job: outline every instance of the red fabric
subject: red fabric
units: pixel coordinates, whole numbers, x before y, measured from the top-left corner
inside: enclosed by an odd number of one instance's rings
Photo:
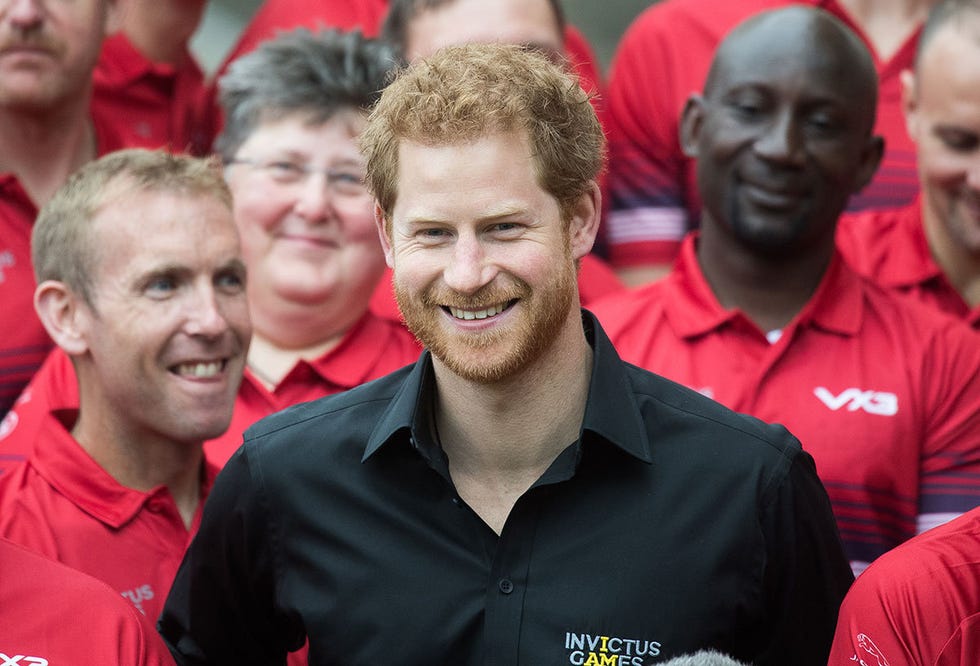
[[[733,409],[788,426],[814,458],[833,505],[846,550],[856,569],[917,533],[917,520],[938,520],[940,516],[964,512],[980,504],[980,336],[961,323],[908,299],[881,289],[857,276],[836,257],[815,294],[774,344],[738,309],[723,309],[702,274],[695,253],[696,234],[686,239],[674,271],[662,281],[594,305],[593,309],[624,359],[702,392]]]
[[[607,96],[607,130],[610,141],[609,186],[612,200],[606,235],[611,264],[620,267],[670,262],[677,253],[683,234],[696,225],[700,208],[693,161],[684,156],[679,145],[678,128],[680,115],[688,95],[701,90],[715,49],[726,33],[744,19],[760,11],[794,4],[793,0],[665,0],[644,11],[626,31],[613,62]],[[914,34],[888,62],[875,61],[880,81],[876,132],[886,137],[886,154],[872,184],[850,202],[851,210],[908,204],[918,190],[914,146],[907,134],[901,107],[900,72],[912,65],[918,33]],[[838,16],[861,36],[870,49],[870,43],[836,0],[811,0],[804,4],[815,4]]]
[[[843,602],[829,661],[830,665],[873,664],[940,666],[966,666],[976,664],[980,653],[980,508],[944,525],[919,536],[879,559],[858,578]]]
[[[91,106],[93,115],[114,128],[126,147],[163,148],[174,151],[203,155],[209,153],[211,129],[204,123],[209,122],[204,113],[205,90],[203,73],[188,51],[180,67],[151,62],[135,48],[123,33],[116,33],[104,41],[99,60],[93,73],[93,96]]]
[[[13,174],[0,174],[0,301],[3,311],[0,321],[0,414],[4,414],[9,410],[17,396],[41,364],[52,343],[36,314],[33,305],[35,283],[30,254],[30,237],[37,209]],[[0,436],[4,430],[0,424]],[[4,461],[0,453],[0,465]]]
[[[2,577],[0,588],[0,624],[3,628],[0,638],[0,652],[22,666],[41,663],[56,664],[98,664],[102,666],[173,666],[172,657],[151,623],[103,583],[0,538],[0,570]]]
[[[920,301],[962,319],[975,328],[980,330],[980,306],[971,309],[932,257],[923,228],[921,201],[920,197],[912,204],[904,207],[862,212],[843,216],[837,226],[837,244],[846,261],[860,274],[886,288],[908,294]]]
[[[199,525],[203,503],[218,469],[207,464],[201,490],[202,502],[189,530],[185,526],[172,497],[164,485],[145,493],[122,486],[97,464],[71,436],[66,427],[73,422],[78,412],[64,411],[47,415],[28,461],[0,477],[0,535],[101,580],[128,599],[151,620],[158,618],[184,552]]]
[[[611,268],[600,257],[590,254],[581,259],[578,283],[581,303],[585,305],[625,289],[623,285]],[[370,308],[374,315],[401,323],[401,316],[394,297],[392,285],[392,271],[387,269],[371,298]]]
[[[339,344],[311,364],[301,360],[271,393],[247,368],[237,397],[230,426],[224,435],[205,443],[204,448],[208,461],[220,468],[241,443],[243,432],[257,420],[292,405],[340,392],[382,376],[417,360],[421,348],[403,325],[368,314],[350,330]],[[62,350],[54,349],[7,417],[5,427],[0,427],[0,472],[13,469],[34,450],[34,444],[48,426],[47,415],[49,411],[77,409],[79,397],[76,378],[69,358]]]

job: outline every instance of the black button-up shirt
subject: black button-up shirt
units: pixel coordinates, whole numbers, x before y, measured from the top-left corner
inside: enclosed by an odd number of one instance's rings
[[[484,664],[541,666],[549,664],[641,666],[709,646],[757,664],[825,664],[839,603],[852,580],[827,498],[810,457],[784,428],[739,415],[692,391],[622,362],[596,322],[585,312],[584,322],[595,352],[589,395],[580,435],[515,504],[499,537],[457,496],[432,426],[434,378],[428,353],[415,365],[356,389],[279,413],[253,427],[214,485],[199,532],[178,574],[159,626],[180,664],[279,664],[309,636],[311,664],[378,665]]]

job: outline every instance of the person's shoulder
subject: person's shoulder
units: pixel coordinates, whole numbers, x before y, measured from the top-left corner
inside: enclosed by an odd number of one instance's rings
[[[885,603],[914,597],[921,602],[933,599],[942,606],[958,594],[970,594],[980,600],[980,554],[976,544],[980,542],[980,507],[919,535],[885,553],[874,561],[856,580],[853,592],[855,596],[872,596]],[[934,605],[926,603],[927,608]]]
[[[762,457],[774,457],[791,462],[802,452],[802,445],[784,426],[763,421],[755,417],[735,411],[700,393],[650,371],[625,363],[632,390],[645,420],[656,425],[658,429],[676,433],[677,439],[692,447],[703,444],[714,448],[719,441],[726,445],[718,450],[724,459],[745,460],[746,451],[754,450]]]
[[[402,388],[415,366],[408,365],[393,372],[349,390],[295,405],[260,420],[245,431],[244,440],[276,439],[278,435],[289,438],[310,429],[327,428],[326,432],[336,432],[350,426],[371,427],[374,423],[369,419],[379,417]]]
[[[589,303],[587,308],[596,316],[609,336],[616,343],[618,333],[623,329],[633,327],[661,316],[665,297],[670,287],[670,274],[668,276],[656,282],[631,289],[622,290],[608,295]]]

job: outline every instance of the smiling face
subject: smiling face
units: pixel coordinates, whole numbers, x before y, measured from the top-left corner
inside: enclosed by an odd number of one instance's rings
[[[870,73],[856,64],[846,41],[826,26],[827,17],[815,19],[813,10],[783,11],[767,17],[729,40],[719,51],[703,97],[693,99],[685,109],[682,137],[687,154],[697,158],[698,184],[705,208],[702,224],[706,234],[717,228],[736,242],[759,253],[785,256],[813,246],[832,247],[835,223],[849,196],[869,182],[880,156],[880,143],[868,135],[874,119],[874,88],[868,89]]]
[[[974,12],[966,12],[961,23],[946,25],[936,33],[918,62],[915,77],[907,72],[903,82],[909,133],[916,143],[919,174],[924,196],[924,221],[934,252],[963,252],[980,260],[980,17]]]
[[[261,124],[241,146],[225,174],[234,197],[235,218],[241,235],[243,254],[249,270],[249,300],[257,330],[267,338],[278,339],[277,327],[284,326],[274,314],[286,308],[324,309],[328,304],[358,318],[366,308],[371,294],[384,269],[384,259],[373,222],[372,198],[364,184],[364,161],[354,140],[365,122],[362,113],[353,111],[333,116],[321,125],[309,125],[303,116],[290,116]]]
[[[446,46],[470,43],[495,43],[524,45],[535,48],[559,63],[563,58],[563,36],[550,3],[545,0],[455,0],[443,5],[423,11],[408,24],[406,39],[406,58],[410,61],[426,57]]]
[[[214,197],[182,193],[135,191],[113,198],[92,223],[93,242],[98,251],[92,274],[92,305],[79,305],[79,327],[87,348],[79,364],[83,411],[88,404],[111,406],[112,414],[85,415],[87,422],[114,423],[116,431],[134,438],[162,438],[195,444],[223,433],[228,426],[241,377],[251,331],[245,295],[245,268],[240,256],[237,233],[228,207]],[[86,398],[96,392],[100,397],[90,403]]]
[[[0,0],[0,106],[24,109],[49,109],[61,102],[78,96],[90,85],[91,73],[97,59],[106,27],[106,1],[99,0]]]
[[[588,225],[589,206],[579,206],[567,224],[562,221],[557,201],[537,184],[530,148],[522,133],[503,133],[456,145],[430,146],[403,140],[399,148],[398,196],[391,217],[391,239],[381,233],[389,263],[394,269],[396,296],[407,325],[439,362],[464,379],[486,383],[507,379],[548,353],[564,326],[579,326],[575,261],[590,250],[592,236],[575,231]]]

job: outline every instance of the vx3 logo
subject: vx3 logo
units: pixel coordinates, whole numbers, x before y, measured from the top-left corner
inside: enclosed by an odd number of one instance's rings
[[[38,657],[19,655],[9,656],[1,652],[0,653],[0,660],[2,660],[1,666],[48,666],[48,660]]]
[[[886,416],[894,416],[898,411],[898,400],[895,394],[886,392],[866,391],[856,388],[848,388],[836,396],[823,386],[814,388],[814,394],[821,402],[834,411],[838,411],[846,405],[848,411],[852,412],[861,409],[870,414]]]

